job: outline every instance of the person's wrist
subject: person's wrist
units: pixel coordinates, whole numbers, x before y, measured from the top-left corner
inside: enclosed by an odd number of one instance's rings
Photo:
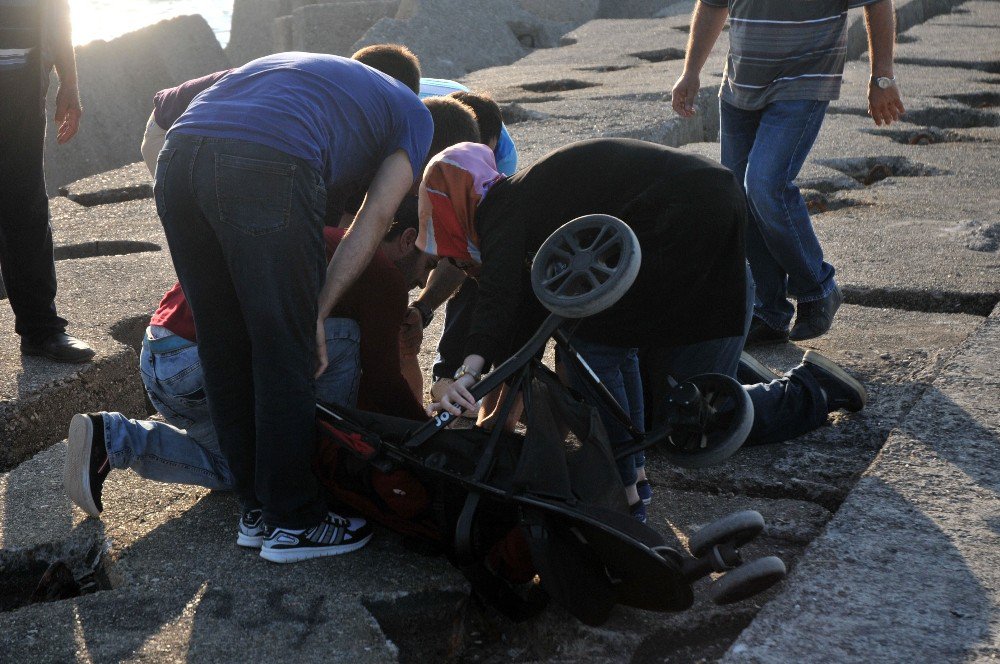
[[[426,304],[418,300],[412,302],[409,306],[418,312],[421,318],[421,323],[423,328],[426,329],[432,320],[434,315],[434,310]]]

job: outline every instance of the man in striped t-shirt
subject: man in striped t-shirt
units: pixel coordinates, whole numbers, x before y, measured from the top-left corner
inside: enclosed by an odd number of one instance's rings
[[[45,131],[45,98],[51,69],[54,63],[59,79],[55,116],[58,127],[57,142],[66,143],[76,134],[82,112],[77,85],[77,77],[67,0],[0,0],[0,268],[10,304],[15,316],[15,331],[21,336],[21,352],[26,355],[40,355],[61,362],[85,362],[95,354],[88,345],[65,333],[66,321],[57,315],[55,306],[56,282],[48,203],[43,174],[43,147]]]
[[[877,125],[889,124],[905,112],[893,76],[894,8],[891,0],[700,0],[695,7],[683,73],[672,89],[673,110],[686,118],[695,114],[694,103],[700,88],[699,74],[728,17],[730,24],[730,50],[720,96],[722,162],[744,182],[751,213],[747,237],[747,254],[756,287],[755,310],[747,345],[810,339],[826,333],[843,298],[834,278],[835,270],[824,258],[804,201],[793,182],[815,140],[830,101],[839,97],[846,56],[847,9],[864,6],[870,48],[871,78],[868,89],[868,111]],[[794,309],[788,299],[789,294],[798,301]],[[787,330],[794,312],[796,325]]]

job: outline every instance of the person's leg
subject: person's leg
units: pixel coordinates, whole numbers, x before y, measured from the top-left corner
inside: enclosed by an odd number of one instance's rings
[[[111,467],[115,469],[130,468],[142,477],[162,482],[194,484],[217,490],[230,490],[233,485],[232,475],[219,447],[210,418],[197,346],[179,337],[173,336],[155,340],[144,338],[140,359],[140,372],[150,400],[167,422],[130,419],[119,413],[103,413],[105,440]]]
[[[327,318],[325,324],[328,364],[327,369],[315,381],[316,399],[322,402],[337,404],[354,408],[357,402],[359,383],[361,375],[360,356],[360,327],[355,320],[347,318]]]
[[[209,380],[210,372],[219,370],[218,362],[230,362],[227,352],[233,344],[227,329],[234,325],[246,331],[253,396],[251,417],[246,418],[254,429],[256,475],[253,489],[264,510],[264,522],[273,528],[306,529],[319,523],[327,512],[311,468],[315,447],[315,325],[319,294],[326,265],[322,233],[325,210],[325,189],[318,173],[300,160],[264,146],[242,142],[209,140],[203,144],[204,157],[196,161],[193,174],[199,204],[223,257],[234,299],[238,304],[238,320],[212,315],[206,328],[203,284],[188,274],[193,290],[177,270],[194,312],[210,404],[220,441],[224,442],[217,416],[220,387]]]
[[[43,153],[45,122],[41,78],[29,62],[29,67],[13,72],[0,72],[0,269],[10,305],[15,315],[15,331],[28,343],[37,344],[66,329],[66,321],[57,315],[55,306],[56,280],[48,202],[44,184]]]
[[[775,263],[787,277],[787,291],[801,302],[823,299],[835,289],[834,268],[823,259],[822,249],[813,229],[805,202],[794,182],[819,132],[829,102],[814,101],[781,101],[770,104],[763,110],[754,145],[749,156],[745,179],[746,190],[754,221],[754,229],[748,235],[747,253],[757,287],[758,315],[772,328],[783,329],[790,323],[793,310],[785,295],[785,281],[776,279]]]
[[[451,378],[461,365],[464,358],[464,348],[477,298],[478,286],[474,279],[466,278],[461,287],[446,303],[445,310],[444,330],[438,344],[437,355],[433,368],[433,381],[443,378]]]
[[[213,189],[214,175],[214,156],[203,154],[204,141],[197,137],[179,135],[168,140],[158,157],[154,195],[175,268],[194,316],[199,336],[198,353],[202,368],[209,410],[219,445],[232,472],[236,493],[244,511],[260,507],[254,487],[256,473],[254,411],[254,388],[251,364],[251,347],[239,303],[219,241],[199,206],[196,194],[198,188]]]
[[[759,229],[760,221],[756,218],[753,206],[748,205],[748,220],[746,236],[746,249],[748,257],[754,257],[750,262],[753,280],[761,283],[760,291],[766,293],[768,300],[766,304],[758,298],[756,302],[757,313],[772,330],[785,330],[794,310],[786,298],[786,273],[767,250]],[[721,162],[734,173],[737,179],[745,188],[748,163],[756,140],[761,119],[761,111],[750,111],[738,108],[720,100],[720,136]]]

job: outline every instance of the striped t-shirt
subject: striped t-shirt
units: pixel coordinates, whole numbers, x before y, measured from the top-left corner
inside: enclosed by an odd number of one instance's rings
[[[29,56],[41,44],[41,20],[42,0],[0,0],[0,71],[9,71],[23,68],[27,64]]]
[[[730,49],[720,96],[723,101],[742,109],[756,110],[778,100],[833,100],[839,97],[846,56],[847,10],[883,0],[700,0],[705,6],[728,7]]]

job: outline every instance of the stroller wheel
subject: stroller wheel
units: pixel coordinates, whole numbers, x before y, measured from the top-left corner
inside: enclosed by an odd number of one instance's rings
[[[774,556],[767,556],[744,564],[726,573],[711,583],[709,593],[714,603],[721,605],[730,604],[748,598],[766,590],[784,578],[787,574],[785,566],[781,559]]]
[[[675,387],[669,398],[671,433],[660,447],[672,463],[685,468],[702,468],[722,462],[736,452],[742,445],[751,430],[754,418],[752,402],[744,389],[736,380],[721,374],[700,374]]]
[[[616,303],[632,285],[640,269],[641,251],[637,237],[625,223],[611,215],[593,214],[579,217],[558,228],[541,246],[535,256],[531,271],[532,287],[540,302],[551,312],[566,318],[582,318],[599,313]]]
[[[715,546],[725,543],[731,544],[734,548],[738,548],[753,539],[763,531],[765,524],[763,517],[753,509],[734,513],[715,521],[700,529],[689,538],[688,549],[694,557],[699,558],[706,554]]]

